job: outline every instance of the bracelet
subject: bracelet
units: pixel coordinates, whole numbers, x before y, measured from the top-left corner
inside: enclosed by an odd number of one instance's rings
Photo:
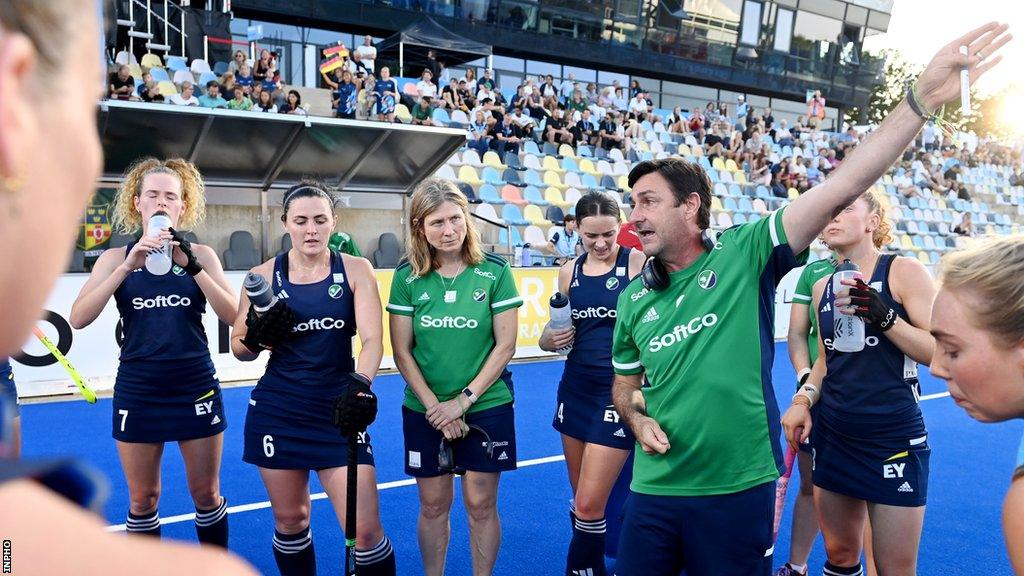
[[[806,395],[800,394],[798,393],[793,397],[791,402],[793,406],[802,405],[809,409],[812,407],[810,400]]]
[[[935,115],[926,111],[917,96],[916,89],[916,83],[909,87],[906,95],[906,99],[913,112],[926,121],[933,119]]]

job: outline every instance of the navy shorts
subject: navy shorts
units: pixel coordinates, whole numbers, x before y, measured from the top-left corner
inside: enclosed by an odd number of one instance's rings
[[[772,571],[775,482],[768,482],[734,494],[707,496],[656,496],[632,492],[628,497],[621,533],[615,570],[615,576],[677,576],[685,569],[687,576],[770,576]]]
[[[555,429],[565,435],[584,442],[626,450],[632,450],[635,445],[635,439],[629,427],[621,420],[611,401],[611,384],[614,378],[613,371],[583,370],[570,366],[567,362],[557,393],[556,409],[552,424]]]
[[[295,470],[321,470],[348,466],[348,441],[332,423],[334,398],[341,394],[343,387],[325,394],[314,396],[291,394],[264,386],[264,379],[251,393],[244,429],[243,461],[263,468]],[[375,465],[369,434],[364,432],[359,435],[357,458],[358,465]]]
[[[138,363],[120,365],[115,383],[112,406],[112,435],[115,440],[131,443],[159,443],[190,440],[209,437],[223,432],[227,425],[219,382],[216,378],[211,365],[184,363],[178,365],[168,362],[161,362],[159,370],[152,365],[140,371]]]
[[[20,409],[18,403],[18,396],[13,371],[7,370],[0,370],[0,405],[5,406],[6,412],[0,412],[0,417],[14,418],[20,416]]]
[[[812,430],[812,446],[813,484],[823,489],[872,503],[908,507],[925,506],[927,499],[930,450],[927,441],[927,432],[919,412],[912,418],[894,418],[869,424],[862,421],[851,423],[823,409],[819,411]]]
[[[514,411],[512,402],[470,413],[465,416],[466,423],[482,428],[488,434],[490,443],[477,430],[473,430],[466,436],[452,443],[453,460],[456,467],[468,471],[494,473],[514,470],[517,466]],[[409,476],[426,478],[442,476],[439,466],[440,448],[443,434],[432,427],[423,414],[402,406],[403,432],[406,452],[405,471]]]

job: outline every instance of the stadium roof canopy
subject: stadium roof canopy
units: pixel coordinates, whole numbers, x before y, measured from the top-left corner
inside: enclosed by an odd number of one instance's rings
[[[433,172],[456,150],[465,143],[465,132],[461,130],[330,118],[232,111],[136,102],[104,101],[100,103],[99,130],[105,156],[102,184],[119,184],[127,167],[141,157],[150,156],[161,158],[183,157],[195,163],[209,186],[258,189],[287,188],[306,176],[317,177],[345,191],[406,194],[421,180]]]
[[[408,70],[412,76],[419,76],[427,61],[427,52],[434,49],[438,60],[445,62],[448,67],[483,58],[491,58],[493,46],[463,37],[447,29],[428,16],[409,26],[405,29],[380,42],[377,46],[379,61],[383,59],[397,59],[404,70]]]

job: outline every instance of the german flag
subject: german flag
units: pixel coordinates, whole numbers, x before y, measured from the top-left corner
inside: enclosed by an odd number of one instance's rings
[[[319,68],[322,74],[326,74],[342,66],[345,61],[345,57],[338,56],[325,61],[321,64]]]

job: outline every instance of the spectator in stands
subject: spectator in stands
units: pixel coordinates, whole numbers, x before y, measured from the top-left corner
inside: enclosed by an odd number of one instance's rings
[[[459,80],[458,85],[458,94],[465,107],[470,110],[475,109],[477,101],[475,95],[468,87],[469,83],[465,78]]]
[[[553,75],[547,74],[544,81],[538,88],[541,94],[542,98],[546,99],[551,98],[555,99],[557,101],[559,92],[554,83]]]
[[[524,139],[533,139],[534,129],[536,125],[536,121],[530,116],[523,113],[523,107],[516,107],[510,114],[514,123],[519,127]]]
[[[378,116],[378,120],[388,122],[394,122],[395,111],[399,96],[396,83],[390,77],[390,69],[386,66],[381,68],[380,73],[380,79],[377,80],[374,87]]]
[[[220,87],[220,93],[223,95],[232,95],[235,84],[235,76],[232,72],[227,72],[218,79]]]
[[[772,130],[775,122],[771,107],[767,107],[763,109],[762,117],[762,121],[763,119],[765,130]]]
[[[198,99],[200,106],[208,108],[226,108],[228,103],[225,99],[220,96],[220,84],[215,80],[211,80],[206,85],[207,89],[206,94],[200,96]]]
[[[257,96],[253,109],[255,112],[269,113],[278,113],[278,109],[270,92],[260,90]]]
[[[694,108],[690,116],[687,126],[688,131],[701,143],[705,137],[705,119],[700,109],[698,108]]]
[[[706,150],[705,154],[709,162],[713,162],[717,158],[723,158],[724,162],[724,148],[722,142],[719,141],[709,146],[706,142],[704,146],[707,150]]]
[[[413,125],[436,126],[442,125],[432,119],[433,106],[432,105],[432,97],[428,95],[423,95],[415,105],[411,112],[412,119],[411,121]]]
[[[377,50],[373,45],[372,37],[369,35],[365,35],[363,44],[355,49],[353,53],[353,60],[358,69],[360,69],[367,73],[373,73],[375,70],[375,61],[377,57]]]
[[[582,93],[575,91],[566,105],[567,109],[571,112],[573,118],[581,118],[584,111],[589,111],[587,104],[583,97]]]
[[[493,103],[496,99],[494,92],[489,88],[485,85],[481,85],[478,90],[476,94],[476,98],[477,102],[482,102],[486,99],[490,99]]]
[[[629,110],[630,106],[630,101],[628,97],[624,95],[624,93],[621,87],[616,87],[613,91],[610,106],[615,109],[623,112]]]
[[[578,92],[578,88],[574,73],[570,72],[567,79],[564,78],[559,88],[561,102],[567,104],[573,97],[574,93]]]
[[[486,88],[491,91],[495,90],[496,84],[492,77],[493,73],[491,69],[485,69],[483,78],[480,79],[477,83],[478,89]]]
[[[782,174],[782,170],[770,172],[771,184],[770,188],[773,195],[778,198],[788,198],[788,189],[781,179]]]
[[[486,153],[489,148],[491,125],[494,121],[492,118],[490,122],[486,119],[483,110],[476,110],[473,114],[473,118],[468,130],[471,137],[467,142],[467,146],[477,151],[478,155],[482,157]]]
[[[780,126],[776,129],[774,138],[777,144],[781,147],[789,146],[790,147],[794,146],[796,143],[792,135],[787,126],[787,121],[783,118],[780,122]]]
[[[236,85],[233,90],[234,98],[227,103],[227,108],[233,110],[249,111],[252,110],[253,104],[251,100],[245,95],[245,89],[240,85]]]
[[[808,157],[804,159],[804,166],[806,175],[808,182],[812,187],[821,182],[824,178],[824,176],[818,167],[814,159]]]
[[[936,190],[940,188],[931,174],[931,159],[930,155],[922,152],[912,166],[913,170],[913,183],[920,188],[927,188],[932,190]]]
[[[799,141],[801,139],[801,135],[804,130],[804,127],[801,121],[802,117],[800,117],[790,131],[792,136],[795,141]]]
[[[744,124],[749,108],[743,95],[737,95],[736,121],[735,126],[741,130],[745,128]]]
[[[579,235],[576,229],[576,219],[574,215],[568,214],[564,216],[562,226],[553,226],[548,232],[548,243],[545,248],[548,253],[555,256],[554,265],[559,266],[573,259],[582,252],[582,247]]]
[[[301,101],[301,96],[299,92],[295,90],[288,90],[285,103],[279,107],[279,113],[287,114],[300,115],[304,116],[308,115],[307,111],[303,107]]]
[[[530,116],[534,118],[539,122],[547,118],[549,114],[548,110],[545,109],[543,99],[539,91],[534,88],[526,97],[527,102],[526,109]]]
[[[953,232],[956,234],[969,237],[974,235],[975,231],[970,212],[964,212],[959,223],[954,227]]]
[[[575,138],[572,132],[568,128],[567,124],[563,117],[563,110],[556,108],[551,116],[547,121],[544,135],[547,142],[556,145],[560,143],[568,144],[575,147]]]
[[[336,117],[340,118],[353,119],[356,117],[356,112],[358,104],[358,91],[353,79],[351,71],[346,69],[341,72],[341,81],[337,86],[332,99],[332,104],[336,111]]]
[[[815,131],[819,129],[822,121],[825,117],[825,100],[822,96],[820,90],[816,90],[807,104],[807,112],[808,126]]]
[[[232,61],[228,64],[228,71],[235,73],[239,71],[242,63],[246,63],[248,62],[246,54],[243,50],[236,50],[233,57]]]
[[[449,80],[448,84],[442,89],[441,96],[441,100],[439,104],[450,111],[461,110],[468,113],[470,109],[466,106],[461,97],[458,88],[457,80],[453,78]]]
[[[373,119],[376,115],[376,95],[375,91],[376,79],[373,74],[367,74],[361,82],[357,100],[358,104],[357,113],[357,118],[362,119]]]
[[[688,130],[687,122],[684,117],[680,106],[675,106],[670,117],[666,120],[667,130],[670,134],[685,134]]]
[[[189,106],[199,106],[199,100],[194,95],[194,86],[192,82],[184,81],[181,86],[180,92],[169,97],[167,101],[171,104]]]
[[[631,79],[629,86],[629,92],[630,98],[635,98],[639,94],[644,94],[646,100],[646,92],[642,88],[638,80],[636,79]]]
[[[933,121],[928,121],[921,130],[921,147],[925,150],[930,152],[936,149],[938,144],[937,135],[937,130]]]
[[[956,195],[958,199],[968,201],[968,202],[972,200],[971,196],[969,192],[965,186],[960,186],[958,190]]]
[[[158,83],[154,80],[149,72],[146,72],[143,76],[143,80],[138,89],[138,95],[142,101],[149,102],[164,102],[164,97],[159,90]]]
[[[465,71],[464,76],[460,80],[460,84],[463,80],[467,85],[467,90],[468,90],[474,93],[478,90],[477,83],[475,68],[469,66]]]
[[[119,65],[116,72],[110,75],[108,83],[108,98],[112,99],[127,100],[136,100],[139,98],[134,95],[135,91],[134,79],[131,74],[129,66],[125,65]]]
[[[429,96],[432,98],[436,97],[438,92],[437,86],[433,81],[433,73],[428,69],[424,69],[421,75],[421,80],[416,85],[418,91],[420,96]]]
[[[577,143],[590,146],[596,143],[598,137],[599,131],[598,123],[593,120],[590,110],[584,109],[581,113],[580,120],[576,122],[573,128],[573,132]]]
[[[276,69],[276,57],[269,49],[262,49],[260,53],[260,58],[256,63],[253,72],[253,76],[256,81],[262,82],[272,77],[272,71]]]
[[[512,114],[505,114],[501,121],[493,124],[489,135],[491,138],[489,142],[489,146],[498,153],[499,157],[504,158],[507,153],[518,154],[523,137],[522,131],[512,120]]]
[[[636,119],[640,122],[644,121],[649,113],[649,105],[647,101],[645,93],[642,92],[638,92],[629,103],[628,110],[635,115]]]
[[[616,121],[618,118],[618,112],[614,111],[608,111],[599,125],[599,130],[598,145],[606,150],[610,150],[614,148],[623,149],[624,141],[624,137],[617,126]]]
[[[248,63],[243,62],[238,66],[238,70],[234,77],[235,83],[243,87],[247,95],[250,95],[252,91],[252,87],[255,82],[255,79]]]

